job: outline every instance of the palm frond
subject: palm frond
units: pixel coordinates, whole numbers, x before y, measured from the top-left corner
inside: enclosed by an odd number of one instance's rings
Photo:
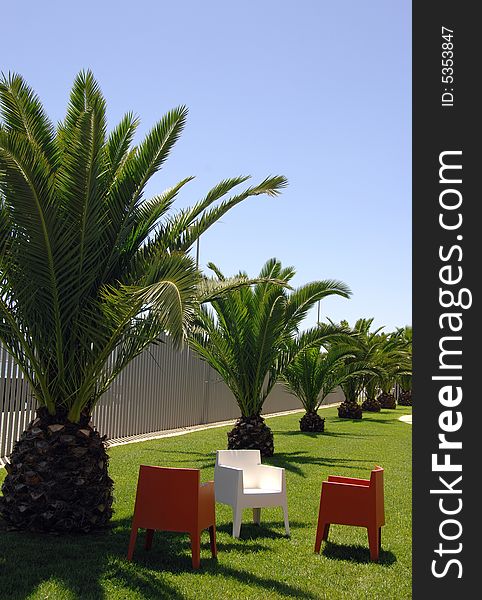
[[[128,156],[135,133],[140,122],[138,118],[135,117],[133,113],[128,112],[110,134],[106,142],[104,150],[106,157],[106,167],[109,171],[111,180],[114,181],[119,170],[125,162]]]
[[[3,121],[3,129],[8,133],[15,132],[27,138],[30,142],[42,156],[43,160],[49,164],[50,168],[54,169],[57,161],[58,148],[56,143],[54,126],[46,114],[39,98],[20,76],[16,74],[10,74],[0,78],[0,117]]]
[[[106,123],[106,104],[99,85],[90,71],[82,71],[74,81],[64,121],[54,128],[37,97],[20,76],[12,75],[0,79],[0,339],[20,367],[39,403],[52,413],[67,410],[70,420],[78,420],[82,412],[89,412],[114,379],[138,353],[167,335],[179,346],[192,329],[194,342],[207,354],[214,338],[221,352],[211,358],[228,379],[240,363],[246,367],[241,378],[231,377],[230,384],[241,404],[245,401],[251,375],[249,356],[240,350],[245,342],[251,349],[267,314],[265,306],[260,319],[252,319],[254,287],[266,284],[265,278],[250,279],[241,274],[233,278],[206,278],[200,273],[188,251],[191,242],[236,204],[253,195],[276,196],[286,183],[284,177],[271,177],[223,201],[235,186],[246,182],[246,176],[224,179],[192,207],[172,215],[173,204],[182,188],[193,178],[188,177],[151,199],[144,200],[144,189],[150,177],[162,167],[184,127],[187,109],[182,106],[167,113],[136,147],[133,143],[138,120],[129,112],[108,135]],[[224,316],[214,318],[202,304],[209,301],[214,311],[226,309]],[[262,377],[258,377],[258,398],[264,394]],[[241,329],[229,332],[234,323],[243,322]]]
[[[169,249],[186,251],[190,249],[197,239],[232,208],[249,197],[261,195],[277,196],[287,184],[286,178],[282,176],[275,176],[266,179],[256,186],[249,187],[243,192],[231,197],[213,208],[207,209],[210,205],[228,192],[232,188],[248,178],[241,177],[230,180],[226,180],[217,185],[206,197],[206,198],[191,209],[182,211],[168,222],[168,228],[170,232],[169,243]]]
[[[219,373],[233,393],[243,416],[259,415],[263,404],[277,380],[298,355],[310,348],[330,341],[347,338],[346,328],[335,325],[325,325],[303,333],[294,340],[303,316],[316,301],[321,293],[343,293],[345,289],[341,283],[338,290],[323,283],[312,284],[289,293],[289,282],[295,273],[292,267],[285,268],[275,259],[270,259],[262,268],[257,281],[248,279],[244,273],[239,275],[241,286],[230,290],[225,289],[219,297],[211,300],[212,313],[203,307],[197,317],[195,329],[190,338],[191,346]],[[230,288],[231,283],[215,266],[210,264],[221,283]]]

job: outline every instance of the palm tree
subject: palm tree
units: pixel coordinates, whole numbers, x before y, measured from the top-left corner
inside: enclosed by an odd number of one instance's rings
[[[391,342],[390,338],[387,334],[381,333],[382,326],[373,333],[366,332],[362,339],[367,361],[372,365],[380,368],[381,372],[364,378],[364,392],[365,398],[362,404],[362,410],[372,412],[380,412],[381,408],[391,407],[391,401],[395,402],[395,398],[392,393],[393,383],[393,376],[398,366],[397,357],[391,348]]]
[[[405,368],[402,372],[397,374],[397,382],[400,388],[400,392],[398,400],[398,404],[404,406],[412,406],[412,326],[406,326],[399,330],[402,341],[405,345],[406,357],[406,361]]]
[[[339,386],[346,383],[351,379],[358,377],[370,372],[363,363],[353,361],[348,363],[348,359],[355,359],[356,347],[349,344],[330,344],[327,351],[322,351],[319,347],[309,348],[299,353],[284,371],[282,378],[288,390],[299,398],[306,412],[300,420],[300,430],[308,432],[323,432],[325,419],[319,416],[317,412],[325,398]]]
[[[357,364],[360,368],[358,373],[342,382],[341,386],[345,396],[345,401],[338,407],[338,414],[342,418],[362,419],[362,410],[380,411],[380,407],[375,397],[381,370],[383,366],[379,352],[380,340],[379,334],[383,327],[379,328],[373,332],[369,332],[374,319],[358,319],[352,330],[356,333],[356,344],[353,349],[353,356],[347,359],[346,365]],[[362,405],[358,404],[363,391],[367,396]],[[341,323],[348,326],[346,322]]]
[[[10,526],[22,529],[64,531],[88,530],[104,526],[112,515],[112,483],[107,470],[108,459],[102,438],[89,422],[95,404],[127,364],[165,331],[179,345],[191,325],[200,303],[243,283],[203,279],[189,253],[199,236],[233,207],[248,197],[263,194],[276,196],[287,181],[279,175],[224,199],[246,176],[223,180],[189,209],[170,211],[178,192],[191,180],[189,176],[150,200],[143,197],[147,182],[162,166],[184,127],[187,111],[183,105],[168,112],[136,147],[132,144],[139,120],[129,112],[108,135],[105,100],[91,72],[81,72],[74,81],[65,119],[55,128],[48,118],[38,97],[18,74],[0,78],[0,339],[20,367],[38,404],[37,418],[29,425],[12,452],[4,483],[0,512]]]
[[[390,334],[382,333],[383,327],[379,327],[374,331],[370,331],[374,319],[359,319],[354,326],[354,330],[357,334],[356,339],[356,348],[353,359],[349,359],[348,362],[355,360],[364,365],[367,371],[342,385],[347,399],[347,405],[340,407],[342,415],[353,418],[353,414],[358,414],[357,419],[361,417],[360,407],[356,405],[363,391],[365,397],[361,409],[372,412],[379,412],[381,408],[396,408],[395,398],[392,392],[395,381],[398,374],[405,372],[406,360],[405,346],[398,331]]]
[[[409,355],[407,342],[403,337],[401,328],[387,335],[381,336],[380,347],[380,355],[384,370],[384,374],[379,379],[379,387],[381,392],[378,399],[382,408],[396,409],[397,401],[395,395],[395,388],[398,381],[402,378],[411,374],[411,360]]]
[[[398,404],[401,406],[412,406],[412,375],[410,374],[399,375],[398,381],[400,388],[400,392],[398,400]]]
[[[198,318],[198,326],[191,337],[191,345],[221,376],[232,392],[240,409],[241,415],[232,431],[228,433],[228,448],[233,449],[259,448],[263,456],[271,456],[274,451],[273,435],[261,416],[263,405],[274,385],[286,368],[304,349],[341,338],[340,327],[332,325],[321,325],[299,334],[299,327],[308,312],[320,299],[333,294],[349,298],[350,292],[345,284],[335,280],[315,281],[289,292],[287,288],[296,271],[291,267],[284,268],[277,259],[269,259],[261,270],[259,278],[270,280],[250,287],[245,287],[229,293],[211,303],[212,309],[201,307]],[[210,265],[221,281],[224,277],[217,267]]]

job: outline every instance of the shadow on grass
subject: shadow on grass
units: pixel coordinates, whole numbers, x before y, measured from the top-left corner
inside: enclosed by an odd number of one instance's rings
[[[60,536],[27,533],[27,532],[2,532],[0,542],[0,562],[2,570],[0,581],[0,598],[18,600],[33,596],[38,587],[48,582],[57,585],[66,596],[80,600],[103,600],[106,596],[103,584],[109,581],[129,597],[131,593],[140,593],[142,599],[163,598],[174,600],[180,600],[184,597],[171,583],[153,575],[148,569],[135,563],[130,563],[125,559],[129,533],[127,527],[93,534]]]
[[[364,422],[368,422],[380,424],[384,425],[389,424],[393,424],[397,422],[398,422],[398,416],[388,419],[377,419],[372,417],[368,417],[364,415],[362,419],[360,421]]]
[[[343,458],[333,458],[312,456],[305,451],[283,452],[278,452],[275,450],[274,456],[262,461],[266,464],[282,467],[289,471],[301,476],[305,476],[302,465],[310,465],[331,467],[339,464],[344,466],[344,468],[358,468],[355,466],[350,466],[346,464],[350,462],[366,463],[366,460],[362,460]],[[166,466],[185,465],[193,468],[204,469],[213,469],[215,465],[215,451],[206,455],[205,453],[181,451],[176,451],[176,454],[181,455],[185,454],[192,458],[186,459],[179,459],[175,461],[170,460]],[[155,464],[163,464],[159,455],[163,453],[172,454],[172,452],[168,451],[157,450]],[[326,434],[307,434],[311,437],[321,436]],[[302,435],[308,435],[301,432],[298,433]],[[342,434],[333,434],[336,435],[344,435]],[[297,433],[293,431],[293,435]]]
[[[319,600],[319,596],[305,590],[296,586],[287,584],[273,578],[261,577],[245,571],[241,571],[228,567],[222,567],[215,569],[210,565],[206,570],[215,574],[231,578],[236,581],[240,581],[251,586],[264,589],[268,592],[274,591],[280,596],[290,598],[301,598],[307,600]]]
[[[202,586],[206,591],[206,583],[196,582],[195,578],[204,573],[209,573],[217,577],[225,577],[270,593],[275,590],[280,596],[313,599],[317,597],[302,589],[282,582],[274,578],[266,578],[247,571],[223,564],[223,555],[270,550],[267,546],[250,540],[283,536],[269,530],[269,527],[282,527],[282,522],[267,522],[265,528],[246,524],[241,541],[218,542],[219,559],[211,559],[207,532],[202,534],[201,567],[198,571],[192,570],[189,539],[187,535],[159,532],[155,534],[152,551],[143,550],[144,533],[140,531],[133,561],[129,563],[126,558],[131,523],[129,519],[113,521],[111,530],[95,534],[58,536],[5,531],[0,521],[0,599],[19,600],[33,595],[39,587],[48,582],[58,585],[57,593],[63,593],[76,600],[104,600],[107,596],[106,589],[116,590],[120,598],[123,593],[127,599],[132,595],[149,600],[161,599],[180,600],[186,596],[166,577],[166,573],[185,575],[184,584],[192,584],[193,592],[199,594]],[[227,525],[218,529],[231,531]],[[305,525],[292,523],[293,527]]]
[[[269,458],[268,461],[271,465],[282,467],[289,471],[301,476],[306,477],[301,465],[312,465],[326,467],[342,465],[344,469],[357,469],[360,465],[349,465],[346,463],[357,463],[366,464],[367,460],[361,459],[337,458],[319,457],[313,456],[304,451],[296,451],[292,452],[275,452],[274,456]]]
[[[188,572],[197,573],[192,569],[191,554],[191,548],[188,534],[156,531],[154,535],[152,549],[146,551],[144,547],[145,532],[140,530],[138,536],[132,564],[137,564],[155,571],[166,571],[177,574]],[[225,543],[217,539],[218,558],[213,560],[210,550],[208,532],[203,532],[201,538],[201,571],[211,564],[216,566],[222,563],[223,555],[233,552],[244,553],[272,550],[267,546],[259,543],[252,543],[248,544],[235,540]],[[225,530],[231,531],[229,527]],[[222,530],[218,527],[218,532]]]
[[[215,464],[216,452],[213,451],[206,453],[190,451],[184,451],[176,450],[174,454],[176,455],[187,455],[192,458],[186,459],[179,459],[174,461],[171,459],[168,466],[173,465],[185,464],[201,469],[214,468]],[[144,448],[143,453],[151,451],[155,457],[155,463],[158,464],[162,462],[159,455],[168,454],[171,458],[173,454],[172,450],[162,450],[154,447],[152,448]]]
[[[273,431],[275,436],[299,436],[306,437],[314,439],[321,439],[325,437],[358,437],[356,438],[366,437],[366,434],[361,434],[353,435],[349,433],[342,433],[330,431],[318,432],[305,432],[298,430],[294,430],[290,431]]]
[[[248,521],[243,522],[241,526],[240,539],[246,541],[252,541],[260,539],[289,539],[284,530],[284,522],[280,521],[263,521],[263,517],[261,512],[261,521],[260,526]],[[216,528],[218,532],[224,532],[232,535],[232,523],[225,523]],[[310,527],[309,524],[297,521],[290,521],[290,530]],[[233,549],[238,551],[240,548],[238,543],[232,543]],[[217,547],[222,548],[222,542]],[[249,547],[253,550],[253,545]],[[282,532],[277,531],[281,528]]]
[[[371,563],[370,556],[368,547],[357,545],[345,545],[328,541],[323,543],[321,553],[327,558],[331,559],[362,563]],[[385,566],[389,566],[396,562],[396,556],[390,551],[385,551],[381,548],[379,560],[377,564]]]

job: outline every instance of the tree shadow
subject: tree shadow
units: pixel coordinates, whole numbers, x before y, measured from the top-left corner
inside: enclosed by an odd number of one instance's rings
[[[285,431],[273,431],[275,436],[302,436],[306,438],[318,439],[321,442],[324,437],[342,438],[349,439],[364,439],[372,437],[378,437],[378,433],[363,432],[359,430],[355,433],[347,431],[343,432],[337,432],[330,430],[318,433],[304,432],[297,430],[288,431],[284,430]],[[352,423],[360,423],[360,420],[353,420]],[[370,421],[372,419],[367,418],[366,421]],[[374,418],[373,421],[380,422]],[[302,437],[300,437],[300,442],[302,441]],[[347,419],[343,419],[343,421],[347,421]],[[335,421],[335,427],[337,422]]]
[[[375,419],[377,418],[363,416],[362,420],[360,421],[367,422],[371,422],[384,425],[397,423],[396,422],[398,421],[398,417],[396,417],[388,419]]]
[[[138,557],[139,561],[153,564],[150,557],[154,556],[156,561],[163,557],[168,557],[168,563],[177,562],[181,563],[185,562],[187,566],[191,565],[190,542],[187,534],[159,531],[155,532],[151,551],[144,551],[144,543],[145,533],[140,529],[134,557]],[[230,552],[249,553],[255,551],[271,551],[270,547],[261,543],[249,544],[243,543],[247,541],[255,541],[259,539],[274,539],[286,537],[275,532],[271,532],[253,524],[253,526],[263,530],[261,535],[242,535],[240,540],[235,540],[227,542],[221,541],[217,537],[217,546],[218,552]],[[202,533],[201,540],[201,557],[211,560],[208,531]],[[231,536],[232,530],[232,524],[226,523],[216,527],[217,533],[223,532]],[[241,534],[249,529],[249,524],[241,526]],[[281,522],[277,523],[270,523],[271,526],[282,526]]]
[[[183,464],[187,466],[185,467],[189,467],[196,468],[201,470],[208,469],[214,469],[215,465],[215,460],[206,460],[198,459],[190,460],[187,459],[183,460],[176,461],[176,465]]]
[[[331,467],[341,464],[348,469],[356,469],[358,466],[351,466],[346,464],[350,462],[366,463],[366,460],[357,459],[321,457],[309,455],[306,451],[278,452],[275,449],[275,454],[267,459],[263,459],[263,463],[281,467],[292,473],[305,477],[305,474],[300,465],[312,465],[324,467]],[[200,452],[176,451],[176,454],[182,454],[189,455],[191,459],[179,459],[174,462],[170,461],[171,465],[176,465],[185,464],[197,469],[214,469],[215,463],[215,451],[212,452],[212,458]],[[280,432],[281,434],[292,435],[307,435],[311,437],[316,437],[324,435],[343,436],[344,434],[331,433],[309,434],[302,432]],[[156,452],[157,458],[157,463],[159,463],[159,454],[165,452],[172,455],[172,451],[163,451],[161,450]],[[350,437],[356,437],[349,434]]]
[[[191,457],[190,459],[181,459],[174,461],[170,460],[170,465],[177,465],[185,463],[191,465],[196,465],[193,468],[205,469],[214,468],[215,464],[216,451],[212,451],[208,453],[176,450],[175,455],[187,455]],[[173,454],[172,450],[163,450],[155,448],[147,448],[147,451],[152,451],[156,458],[156,463],[159,463],[159,455],[164,454],[172,455]]]
[[[221,555],[224,553],[228,553],[232,552],[249,554],[253,552],[257,552],[261,551],[268,552],[272,552],[272,548],[261,543],[251,544],[242,543],[245,542],[254,541],[256,537],[247,537],[241,536],[241,542],[223,542],[217,541],[217,548]],[[231,535],[232,526],[227,528],[227,529]],[[267,539],[268,536],[261,536]]]
[[[290,431],[274,431],[273,433],[277,436],[298,436],[310,438],[315,439],[321,439],[325,437],[333,437],[358,438],[367,437],[367,435],[358,433],[357,435],[353,435],[349,433],[345,433],[329,431],[319,432],[305,432],[298,430],[294,430]]]
[[[149,550],[144,549],[145,532],[140,530],[138,536],[136,546],[134,552],[132,565],[139,565],[152,571],[168,571],[172,573],[179,574],[185,572],[197,572],[192,569],[191,548],[188,534],[159,531],[155,531],[152,548]],[[208,535],[205,531],[201,536],[201,567],[204,568],[206,564],[212,562],[217,563],[217,559],[212,558],[209,547]],[[221,545],[217,544],[219,550]]]
[[[171,582],[166,580],[166,573],[179,574],[185,573],[194,578],[206,573],[235,580],[246,585],[266,590],[267,594],[275,590],[280,596],[313,599],[314,595],[296,586],[286,584],[274,578],[265,578],[244,570],[222,564],[222,555],[231,552],[239,553],[269,551],[269,547],[255,540],[259,539],[285,537],[270,530],[269,527],[282,527],[281,521],[267,522],[265,527],[245,524],[243,539],[238,542],[229,542],[218,541],[219,560],[211,558],[208,533],[203,533],[201,548],[201,568],[197,571],[192,569],[189,539],[187,535],[156,531],[152,550],[144,551],[144,533],[140,532],[133,561],[129,563],[126,558],[131,522],[130,518],[113,522],[110,530],[93,534],[61,536],[20,532],[7,532],[4,527],[0,536],[0,566],[2,573],[0,580],[0,597],[12,600],[22,600],[31,595],[46,582],[55,582],[64,589],[65,593],[76,600],[104,600],[107,595],[105,585],[107,581],[128,598],[131,594],[146,600],[160,599],[181,600],[186,596]],[[220,531],[231,531],[230,525],[221,525]],[[307,525],[294,522],[293,527]]]
[[[349,545],[336,543],[329,541],[323,543],[322,551],[322,555],[330,559],[362,563],[371,563],[370,556],[368,547],[357,545]],[[379,560],[377,564],[384,566],[389,566],[396,562],[396,557],[391,551],[387,551],[382,548],[380,552]]]
[[[178,542],[176,559],[166,561],[162,555],[162,547],[160,553],[153,550],[147,552],[140,550],[138,562],[149,566],[153,569],[160,568],[165,572],[176,574],[187,571],[191,572],[194,577],[207,573],[220,577],[229,578],[247,585],[264,589],[268,592],[276,591],[281,596],[292,598],[305,598],[311,600],[319,597],[296,586],[290,585],[273,578],[265,578],[250,572],[228,566],[222,563],[222,550],[230,549],[235,552],[242,552],[262,550],[267,550],[267,547],[259,544],[247,544],[252,538],[244,538],[240,541],[226,544],[218,542],[219,559],[205,558],[208,553],[209,544],[201,545],[201,568],[197,571],[192,570],[190,556],[180,554],[180,546]],[[189,543],[185,540],[184,546],[188,549]],[[263,537],[286,537],[284,536],[269,536],[263,535]],[[224,530],[223,525],[218,530]]]
[[[129,535],[129,530],[126,522],[125,527],[114,527],[110,530],[93,534],[85,534],[60,536],[45,534],[34,534],[27,532],[2,532],[0,543],[0,562],[2,569],[2,576],[0,580],[0,598],[6,598],[10,600],[25,599],[35,592],[39,587],[48,582],[56,582],[69,596],[78,600],[102,600],[107,596],[101,582],[112,579],[117,587],[123,586],[126,597],[136,593],[146,600],[157,598],[165,598],[171,600],[182,600],[183,594],[162,577],[135,563],[130,563],[125,559]]]
[[[254,587],[260,587],[266,590],[267,593],[274,591],[281,596],[291,598],[301,598],[307,600],[319,600],[319,596],[312,593],[299,587],[287,584],[273,578],[267,578],[244,571],[221,565],[215,569],[210,564],[206,569],[207,572],[211,572],[224,577],[228,577]]]
[[[274,456],[269,458],[268,461],[270,464],[284,468],[288,471],[306,478],[306,476],[300,465],[311,465],[323,467],[330,467],[342,465],[344,469],[357,469],[359,465],[347,465],[348,462],[366,464],[367,460],[361,459],[338,458],[318,457],[310,455],[305,451],[296,451],[292,452],[287,452],[275,453]]]
[[[302,598],[308,600],[318,600],[319,596],[312,593],[299,587],[282,582],[274,578],[263,577],[250,572],[228,566],[215,559],[205,560],[201,559],[201,568],[197,571],[192,571],[193,576],[199,576],[205,574],[210,574],[219,577],[228,578],[252,587],[265,589],[267,593],[275,592],[282,597],[295,598]],[[164,565],[162,570],[176,574],[178,571],[171,568],[167,565]],[[204,585],[204,591],[209,595],[205,582]]]
[[[282,521],[263,521],[262,516],[260,526],[248,521],[243,522],[241,526],[240,537],[241,541],[252,541],[260,539],[289,539],[284,530],[284,522]],[[217,531],[226,533],[230,535],[232,534],[232,523],[228,522],[218,526]],[[310,527],[309,524],[298,521],[290,521],[290,529],[305,528]],[[233,549],[239,550],[239,541],[237,544],[233,542]],[[282,532],[276,531],[280,529],[284,531]]]

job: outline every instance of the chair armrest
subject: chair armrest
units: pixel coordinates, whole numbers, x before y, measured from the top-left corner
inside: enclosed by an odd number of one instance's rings
[[[208,497],[211,496],[214,498],[215,489],[214,486],[214,481],[212,480],[213,481],[208,481],[204,483],[200,484],[200,490],[199,492],[200,496],[204,496]]]
[[[355,478],[346,477],[338,476],[330,476],[332,475],[328,476],[328,481],[331,482],[347,483],[357,485],[362,485],[367,486],[370,484],[370,480]]]
[[[353,502],[357,501],[363,495],[367,496],[371,489],[365,485],[358,485],[350,483],[329,482],[325,481],[322,484],[322,496],[334,496],[338,498],[343,498],[343,501],[349,501],[353,500]]]
[[[215,496],[214,481],[208,481],[208,482],[201,484],[199,490],[199,522],[203,524],[215,524]]]
[[[215,485],[215,498],[217,502],[225,503],[233,505],[238,497],[242,494],[243,486],[243,472],[242,468],[220,465],[215,465],[215,477],[214,481]]]
[[[262,489],[279,489],[280,491],[283,489],[284,479],[284,474],[285,470],[283,468],[267,465],[257,465],[256,468],[259,474],[259,487]]]

